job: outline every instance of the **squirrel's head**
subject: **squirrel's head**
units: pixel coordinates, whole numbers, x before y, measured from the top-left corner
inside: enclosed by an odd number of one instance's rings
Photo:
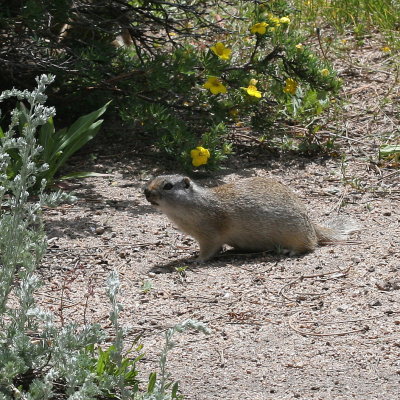
[[[163,208],[164,205],[169,206],[173,203],[178,203],[181,201],[189,200],[188,199],[193,191],[194,184],[189,177],[177,175],[163,175],[155,178],[146,185],[144,192],[146,199],[153,205],[157,207]]]

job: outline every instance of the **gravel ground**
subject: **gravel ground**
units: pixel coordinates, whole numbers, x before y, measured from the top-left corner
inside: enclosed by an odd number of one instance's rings
[[[116,142],[106,150],[96,146],[90,150],[96,157],[92,162],[84,155],[76,158],[74,168],[109,173],[107,177],[92,178],[71,184],[79,200],[72,206],[65,205],[45,212],[46,226],[50,241],[48,252],[40,272],[46,282],[39,294],[41,304],[54,311],[61,322],[97,322],[112,332],[108,318],[109,304],[105,292],[107,275],[114,269],[120,273],[122,311],[121,322],[131,330],[126,343],[132,342],[140,334],[146,355],[140,366],[143,376],[156,367],[165,329],[188,318],[204,322],[212,330],[210,335],[188,332],[176,336],[177,346],[170,352],[168,364],[172,380],[180,380],[180,388],[188,400],[256,399],[394,399],[399,397],[400,371],[400,174],[388,165],[377,163],[377,150],[387,137],[393,142],[399,123],[398,107],[399,91],[391,57],[376,51],[377,42],[371,39],[361,48],[351,50],[347,59],[337,60],[337,67],[345,82],[343,93],[346,103],[336,124],[343,124],[341,145],[347,159],[308,158],[286,155],[277,159],[245,145],[223,170],[211,176],[199,176],[194,179],[207,186],[251,176],[273,177],[290,186],[305,202],[314,220],[322,222],[337,215],[349,215],[361,224],[362,230],[347,242],[318,248],[315,252],[299,257],[287,257],[271,254],[246,255],[227,253],[201,265],[187,263],[199,250],[196,241],[177,230],[144,199],[143,186],[152,176],[173,171],[172,167],[164,168],[156,153],[146,153],[137,139]]]

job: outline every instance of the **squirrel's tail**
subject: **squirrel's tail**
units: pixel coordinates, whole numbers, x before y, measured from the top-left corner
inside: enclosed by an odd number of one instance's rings
[[[317,236],[319,244],[324,244],[338,241],[342,241],[346,239],[348,235],[352,233],[360,230],[359,224],[353,220],[345,216],[340,216],[335,219],[328,222],[326,227],[324,226],[316,225],[314,226]]]

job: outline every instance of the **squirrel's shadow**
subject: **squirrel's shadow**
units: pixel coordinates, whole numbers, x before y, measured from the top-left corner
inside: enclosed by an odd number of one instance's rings
[[[254,262],[258,263],[263,262],[275,263],[291,257],[289,255],[279,254],[272,251],[268,251],[253,253],[245,253],[242,251],[228,250],[219,254],[209,261],[203,262],[199,262],[195,256],[187,258],[178,259],[162,264],[158,264],[152,267],[149,272],[152,272],[156,274],[160,274],[175,273],[181,269],[184,270],[188,269],[192,270],[203,269],[211,267],[223,267],[227,264],[242,264],[246,261],[246,264]],[[305,254],[293,256],[297,258],[302,258]]]

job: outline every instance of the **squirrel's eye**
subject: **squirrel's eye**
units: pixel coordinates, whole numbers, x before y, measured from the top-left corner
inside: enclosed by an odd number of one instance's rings
[[[171,190],[173,188],[173,184],[171,183],[166,183],[163,188],[165,190]]]

